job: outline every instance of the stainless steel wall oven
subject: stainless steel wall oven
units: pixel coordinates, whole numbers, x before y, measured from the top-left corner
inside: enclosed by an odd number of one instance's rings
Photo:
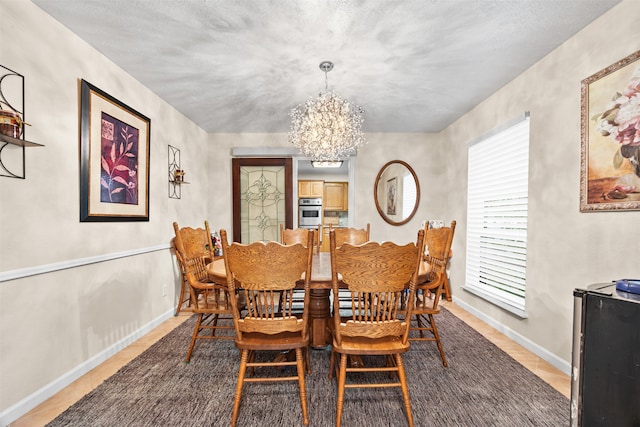
[[[304,228],[317,228],[322,222],[322,198],[299,198],[299,227]]]

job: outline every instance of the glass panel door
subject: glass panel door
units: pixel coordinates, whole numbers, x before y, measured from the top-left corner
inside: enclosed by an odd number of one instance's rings
[[[279,241],[279,230],[280,224],[284,224],[286,228],[292,228],[292,159],[272,159],[238,158],[233,160],[233,205],[234,234],[233,239],[242,243],[248,243],[256,241]]]

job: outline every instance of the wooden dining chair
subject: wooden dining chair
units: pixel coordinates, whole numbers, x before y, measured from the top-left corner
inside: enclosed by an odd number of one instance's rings
[[[353,245],[359,245],[368,242],[370,239],[370,225],[368,222],[365,228],[361,229],[346,227],[333,228],[331,224],[328,228],[335,231],[335,236],[336,246],[339,247],[346,243]],[[338,296],[338,300],[341,302],[340,307],[344,313],[346,310],[348,313],[349,307],[350,297],[348,293],[343,290],[337,294]]]
[[[230,297],[227,286],[223,284],[216,284],[209,280],[206,266],[211,260],[209,255],[198,254],[196,250],[190,251],[186,249],[193,243],[182,238],[184,234],[182,230],[177,233],[175,238],[176,252],[180,253],[187,283],[189,287],[190,309],[198,316],[192,335],[185,362],[189,363],[197,340],[233,339],[232,310],[231,300],[236,296]],[[194,236],[192,230],[188,230],[186,236]],[[205,229],[209,232],[208,223],[205,222]],[[225,329],[228,333],[222,333]]]
[[[197,257],[201,256],[206,258],[207,262],[213,261],[214,251],[208,221],[204,221],[204,228],[179,227],[177,222],[173,223],[175,236],[172,241],[181,277],[181,288],[174,315],[176,316],[183,310],[191,310],[191,299],[189,287],[186,277],[185,259]],[[178,248],[177,241],[178,235],[182,244]],[[188,308],[184,308],[186,302]]]
[[[245,308],[242,312],[237,309],[237,303],[232,299],[234,323],[236,333],[235,344],[241,351],[241,356],[232,415],[231,426],[236,425],[244,384],[252,382],[285,381],[297,381],[298,385],[304,426],[309,424],[306,396],[305,377],[305,369],[309,368],[309,357],[307,348],[309,344],[309,284],[311,273],[314,232],[308,229],[305,244],[283,245],[277,242],[255,242],[250,244],[228,243],[226,230],[221,230],[221,236],[229,293],[234,294],[238,289],[244,296]],[[298,317],[293,313],[292,304],[294,286],[304,277],[304,307],[302,316]],[[270,371],[259,377],[247,377],[247,369],[251,374],[256,367],[283,367],[296,366],[297,376],[283,376],[279,370],[268,375]],[[295,351],[295,361],[260,361],[256,359],[256,352],[282,352],[291,350]]]
[[[452,296],[450,283],[448,274],[445,274],[443,288],[443,297],[448,301],[452,301]],[[432,228],[439,228],[444,226],[444,221],[440,220],[436,220],[432,221],[425,221],[425,230]],[[450,263],[451,258],[453,254],[452,248],[450,250],[447,259],[447,270]]]
[[[285,228],[284,224],[280,223],[280,242],[285,245],[290,245],[300,243],[306,246],[306,240],[308,232],[308,228],[301,228],[291,229]],[[322,225],[319,225],[317,229],[314,229],[314,240],[313,244],[315,253],[320,253],[320,237],[322,233]]]
[[[185,310],[191,310],[190,306],[189,287],[188,283],[186,279],[186,271],[183,258],[176,248],[175,243],[175,237],[171,239],[170,245],[174,252],[179,271],[180,289],[180,293],[176,305],[174,312],[174,316],[177,316],[181,311]],[[186,309],[184,307],[185,303],[187,305]]]
[[[418,336],[409,336],[411,341],[435,341],[444,366],[448,366],[437,325],[434,316],[440,313],[439,303],[443,292],[447,273],[446,268],[449,257],[456,224],[456,221],[452,221],[449,227],[431,228],[427,220],[425,227],[424,250],[424,258],[430,267],[430,271],[425,282],[418,283],[415,298],[408,300],[408,305],[412,306],[412,310],[417,326],[412,326],[410,330],[419,331]]]
[[[333,228],[330,224],[330,230],[335,230],[335,236],[337,247],[340,247],[342,244],[347,243],[354,245],[364,244],[370,240],[370,225],[371,224],[367,223],[365,228],[361,229],[346,227]]]
[[[421,266],[424,230],[418,231],[417,243],[401,246],[391,242],[378,243],[372,242],[357,246],[347,244],[337,247],[335,229],[330,234],[330,247],[332,274],[332,291],[334,296],[338,294],[341,286],[346,286],[350,295],[351,315],[347,319],[340,316],[338,299],[334,298],[334,315],[333,342],[330,361],[329,379],[337,372],[338,384],[336,427],[340,427],[343,408],[345,388],[401,387],[409,427],[414,425],[405,371],[401,355],[411,347],[408,340],[411,306],[406,313],[409,317],[400,318],[403,293],[408,292],[410,298],[414,298],[418,273]],[[398,381],[383,381],[381,377],[372,383],[351,382],[347,385],[346,378],[350,372],[369,373],[390,372]],[[353,355],[365,356],[374,355],[386,355],[386,366],[381,366],[348,367],[348,357]],[[339,366],[335,366],[339,356]]]
[[[280,242],[285,245],[301,244],[306,247],[309,229],[305,228],[287,229],[281,222],[280,227]],[[302,313],[302,309],[305,291],[298,289],[293,291],[293,301],[292,305],[296,314],[299,315]],[[317,231],[314,229],[314,240],[313,244],[315,253],[320,253],[320,242],[319,237],[322,232],[322,225],[319,225]],[[280,295],[283,297],[284,293]]]

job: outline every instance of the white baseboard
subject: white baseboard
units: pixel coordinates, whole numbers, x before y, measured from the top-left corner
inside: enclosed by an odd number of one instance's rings
[[[5,410],[0,413],[0,426],[7,426],[11,423],[66,387],[76,380],[90,371],[117,353],[143,336],[174,315],[173,309],[153,320],[111,346],[76,367]]]
[[[571,362],[562,359],[525,337],[517,333],[511,329],[484,314],[468,304],[454,297],[453,302],[465,310],[494,328],[550,364],[567,375],[571,375]]]

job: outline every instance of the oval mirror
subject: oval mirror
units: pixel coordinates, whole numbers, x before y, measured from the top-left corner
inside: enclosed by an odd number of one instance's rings
[[[388,223],[392,225],[401,225],[407,223],[415,214],[417,210],[420,198],[420,189],[417,177],[414,171],[406,162],[399,160],[393,160],[383,166],[377,176],[374,187],[374,195],[376,207],[383,219]]]

